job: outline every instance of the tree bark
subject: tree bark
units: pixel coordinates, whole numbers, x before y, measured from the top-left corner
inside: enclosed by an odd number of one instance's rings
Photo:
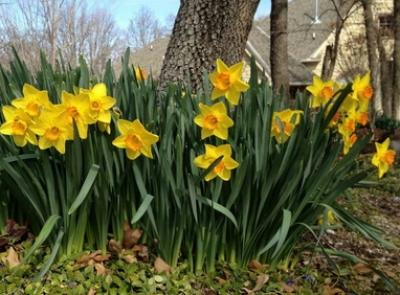
[[[392,91],[393,81],[393,74],[392,70],[390,66],[390,62],[386,54],[386,50],[385,50],[382,38],[378,36],[378,43],[380,59],[380,64],[381,72],[380,70],[381,78],[382,100],[384,114],[388,117],[392,117],[392,101],[393,95]]]
[[[393,100],[393,116],[395,119],[400,121],[400,5],[399,1],[395,1],[394,8],[394,20],[395,38],[394,55],[393,53],[394,63],[394,80],[393,95],[394,93]]]
[[[289,82],[288,59],[288,34],[287,30],[288,10],[288,0],[271,0],[271,15],[270,30],[271,34],[270,57],[272,84],[274,94],[279,94],[282,88],[285,100],[289,99]]]
[[[332,65],[333,61],[333,56],[332,58],[333,52],[333,46],[331,45],[327,45],[326,48],[323,60],[321,76],[322,80],[324,80],[325,81],[330,79],[331,78],[330,74],[331,70],[330,69]]]
[[[331,0],[331,1],[335,8],[337,16],[335,28],[335,36],[333,44],[327,46],[324,58],[323,65],[322,76],[321,74],[323,80],[331,80],[335,69],[337,59],[339,52],[340,39],[341,33],[346,21],[350,15],[350,12],[355,3],[355,0],[341,0],[337,6],[335,0]]]
[[[173,83],[182,82],[196,90],[202,88],[204,74],[212,71],[215,65],[215,59],[220,58],[229,65],[236,63],[242,60],[248,36],[250,32],[255,13],[260,0],[181,0],[180,6],[165,56],[159,79],[159,85],[161,89],[165,88],[168,83]]]
[[[381,88],[381,82],[379,61],[378,38],[378,33],[377,22],[374,21],[374,15],[372,7],[372,0],[362,0],[362,4],[364,9],[364,14],[366,33],[369,65],[371,73],[371,78],[372,86],[374,90],[373,103],[373,111],[372,116],[375,117],[375,113],[379,115],[383,113],[382,101]]]

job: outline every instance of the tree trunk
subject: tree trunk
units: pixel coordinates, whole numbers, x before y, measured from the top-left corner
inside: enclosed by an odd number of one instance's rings
[[[392,70],[390,66],[390,62],[386,54],[382,38],[378,36],[378,43],[380,59],[381,77],[382,101],[384,114],[388,117],[392,117],[392,102],[393,92],[392,94],[393,79]]]
[[[321,76],[321,79],[325,81],[330,79],[332,77],[328,74],[332,71],[330,70],[332,63],[332,54],[333,46],[331,45],[327,45],[326,48],[323,60]]]
[[[346,21],[350,15],[350,12],[355,3],[355,0],[341,0],[338,6],[334,0],[330,0],[335,7],[337,16],[335,28],[335,33],[334,44],[330,45],[327,46],[324,58],[322,77],[323,80],[331,80],[335,69],[337,59],[339,52],[340,39],[341,33]],[[328,46],[330,47],[328,52]]]
[[[204,74],[212,71],[214,67],[216,58],[220,58],[229,65],[236,63],[242,60],[247,40],[258,4],[260,0],[181,0],[180,7],[175,22],[171,38],[168,45],[159,80],[159,84],[161,89],[165,88],[168,83],[182,82],[196,90],[201,89]]]
[[[274,94],[279,94],[282,88],[285,99],[289,99],[289,82],[288,59],[288,35],[287,30],[288,8],[288,0],[271,0],[271,15],[270,30],[271,34],[270,57],[272,84]]]
[[[394,87],[393,92],[394,96],[393,97],[393,115],[395,119],[400,121],[400,5],[399,1],[395,1],[394,8],[394,24],[395,34],[394,59]]]
[[[364,11],[364,16],[365,22],[367,43],[368,51],[368,55],[369,65],[371,73],[371,78],[372,86],[374,90],[372,119],[374,119],[376,113],[379,115],[383,113],[382,101],[381,88],[381,82],[379,62],[378,37],[378,29],[375,21],[374,20],[374,15],[372,7],[372,0],[362,0]]]

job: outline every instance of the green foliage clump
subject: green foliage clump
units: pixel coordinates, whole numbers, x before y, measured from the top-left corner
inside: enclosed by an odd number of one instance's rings
[[[356,158],[370,138],[360,139],[345,156],[341,156],[343,145],[337,133],[329,129],[328,125],[343,101],[351,91],[351,84],[341,90],[336,101],[316,112],[310,110],[307,96],[299,95],[296,101],[296,109],[303,111],[302,120],[285,143],[279,144],[271,134],[273,113],[286,108],[264,82],[259,83],[255,67],[252,73],[249,91],[242,96],[238,107],[228,111],[235,124],[231,130],[228,142],[232,147],[234,159],[241,164],[228,183],[218,179],[208,182],[203,179],[205,173],[193,164],[194,157],[204,153],[204,143],[193,120],[198,113],[198,103],[211,104],[209,97],[203,93],[192,95],[190,89],[172,85],[163,93],[158,91],[153,81],[139,82],[135,79],[133,67],[128,64],[129,56],[128,51],[122,61],[122,71],[118,78],[109,62],[103,78],[110,95],[118,100],[109,135],[91,127],[87,140],[68,141],[65,156],[51,150],[40,151],[31,145],[20,149],[8,138],[0,136],[0,157],[1,219],[13,218],[23,223],[27,222],[38,237],[33,246],[34,250],[47,240],[51,241],[53,251],[42,268],[46,271],[58,253],[74,254],[87,247],[105,250],[110,233],[117,241],[122,238],[123,223],[127,220],[144,230],[143,242],[155,246],[162,257],[174,267],[180,258],[188,259],[189,270],[199,271],[205,268],[213,273],[217,260],[244,266],[254,258],[262,262],[275,263],[290,255],[295,244],[304,232],[315,230],[317,218],[327,209],[332,210],[339,219],[373,239],[380,240],[378,229],[357,219],[336,203],[336,197],[365,178],[368,173],[356,170]],[[54,70],[42,56],[42,69],[33,75],[17,57],[10,70],[0,69],[0,95],[3,106],[19,95],[25,82],[48,91],[53,102],[59,102],[62,90],[73,92],[78,88],[89,88],[99,80],[91,76],[83,59],[79,68],[73,70],[62,63]],[[138,119],[161,139],[154,147],[154,159],[140,158],[131,162],[123,152],[112,146],[112,140],[117,137],[116,122],[120,116],[129,120]],[[212,137],[204,142],[217,145],[223,142]]]

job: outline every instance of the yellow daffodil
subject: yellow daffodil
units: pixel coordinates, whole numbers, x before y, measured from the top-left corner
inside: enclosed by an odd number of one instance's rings
[[[357,140],[358,138],[356,134],[354,133],[350,135],[347,134],[343,136],[344,147],[343,148],[343,154],[346,155]]]
[[[28,84],[24,84],[23,89],[23,97],[14,99],[11,104],[17,108],[22,109],[32,118],[35,119],[39,117],[43,109],[48,108],[51,104],[49,100],[47,91],[41,91],[32,86]]]
[[[368,112],[368,109],[369,103],[373,96],[374,92],[370,82],[371,78],[370,79],[370,74],[369,72],[362,76],[357,76],[354,80],[352,88],[353,90],[353,98],[359,101],[359,108],[361,112]]]
[[[240,164],[231,157],[232,153],[231,145],[227,144],[216,146],[205,144],[205,154],[199,156],[194,159],[194,163],[197,167],[205,169],[209,168],[211,164],[217,160],[218,158],[222,157],[219,163],[205,176],[205,180],[209,181],[213,179],[217,176],[224,180],[224,181],[228,181],[231,177],[231,170],[236,169]]]
[[[313,84],[308,86],[306,89],[307,90],[312,94],[311,105],[312,108],[322,107],[326,105],[334,96],[336,87],[334,82],[332,80],[326,81],[322,81],[320,77],[314,75],[313,80]]]
[[[137,81],[139,82],[144,81],[146,80],[148,75],[147,74],[145,70],[143,68],[139,67],[134,67],[134,73]]]
[[[3,134],[12,136],[14,141],[17,146],[21,147],[25,146],[28,142],[35,145],[37,144],[37,139],[35,135],[31,130],[32,122],[31,118],[24,110],[15,108],[11,106],[4,106],[2,110],[4,117],[6,121],[0,126],[0,133]]]
[[[353,103],[349,109],[348,108],[345,115],[342,120],[341,124],[339,124],[339,128],[338,129],[340,134],[344,136],[349,136],[353,133],[354,133],[356,129],[356,125],[359,119],[359,115],[360,115],[357,109],[356,110],[357,105]]]
[[[379,173],[379,178],[380,178],[388,171],[390,166],[394,163],[396,155],[396,151],[389,149],[390,144],[390,140],[388,137],[382,144],[378,143],[375,143],[376,149],[376,155],[375,153],[372,159],[372,164],[377,167],[378,167]]]
[[[338,130],[341,135],[345,137],[350,135],[355,132],[356,128],[356,121],[353,119],[355,118],[347,117],[338,125]]]
[[[111,117],[111,109],[116,103],[116,99],[107,95],[107,89],[105,83],[98,83],[90,90],[84,89],[80,89],[80,93],[89,95],[89,114],[93,121],[97,121],[100,131],[110,133],[111,131],[110,127]]]
[[[159,137],[156,135],[151,133],[147,130],[145,128],[138,119],[137,119],[132,122],[122,119],[117,121],[118,128],[121,135],[115,139],[112,143],[115,146],[122,149],[126,149],[126,154],[129,159],[134,160],[142,154],[149,158],[153,158],[151,149],[151,145],[159,141]]]
[[[329,209],[324,215],[320,215],[318,219],[318,224],[320,225],[324,224],[325,220],[328,225],[332,225],[336,222],[336,218],[334,213],[333,211]]]
[[[67,140],[72,140],[73,138],[72,126],[68,118],[62,115],[63,110],[62,106],[56,106],[49,110],[45,110],[42,114],[39,119],[32,127],[32,131],[39,136],[39,147],[42,151],[51,147],[55,147],[59,153],[64,154],[65,152],[65,145]]]
[[[295,128],[300,122],[300,116],[304,111],[287,109],[279,112],[274,112],[272,119],[272,134],[275,138],[278,143],[281,144],[285,142],[290,137],[293,132]]]
[[[71,124],[75,123],[78,130],[79,136],[82,139],[86,139],[88,130],[88,124],[92,124],[96,122],[90,114],[90,102],[89,95],[82,93],[75,95],[71,94],[67,92],[63,91],[61,99],[62,103],[61,105],[64,109],[63,115],[69,122]]]
[[[233,105],[237,105],[239,101],[240,93],[248,90],[249,85],[241,79],[242,71],[244,63],[242,62],[236,64],[230,67],[227,66],[221,59],[217,59],[216,64],[216,70],[209,75],[209,78],[214,88],[211,95],[211,99],[213,100],[224,95],[228,101]]]
[[[200,103],[199,106],[201,114],[195,117],[194,120],[195,123],[202,128],[201,135],[201,139],[204,139],[208,137],[213,135],[224,140],[228,139],[228,128],[232,127],[234,123],[232,119],[227,115],[227,110],[225,104],[221,102],[209,106]]]

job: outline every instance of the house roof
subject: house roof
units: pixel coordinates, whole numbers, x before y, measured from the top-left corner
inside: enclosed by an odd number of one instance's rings
[[[263,30],[258,26],[254,25],[251,31],[246,45],[246,49],[255,59],[259,66],[263,69],[268,80],[271,81],[270,75],[271,71],[270,64],[270,36]],[[310,84],[312,81],[312,75],[311,71],[294,57],[289,50],[288,60],[289,66],[289,79],[290,85],[301,85]]]
[[[331,0],[292,0],[288,5],[288,36],[289,68],[289,77],[291,85],[302,85],[310,83],[312,79],[312,73],[303,63],[321,61],[324,50],[320,50],[325,42],[333,31],[335,27],[337,16],[337,12]],[[270,60],[269,56],[270,46],[270,17],[266,17],[262,19],[255,21],[251,30],[246,47],[246,53],[255,57],[258,65],[265,73],[266,77],[270,80]],[[134,52],[132,60],[134,64],[140,66],[157,77],[160,73],[163,59],[169,40],[168,36],[155,41],[144,48],[139,49]],[[315,7],[315,2],[319,2],[319,8],[316,14]],[[315,22],[315,15],[318,15],[319,22]],[[345,0],[347,4],[355,0]]]
[[[319,61],[323,58],[317,54],[321,46],[328,38],[335,28],[337,17],[337,12],[333,3],[332,0],[292,0],[288,5],[288,50],[293,57],[301,62],[314,61]],[[270,35],[270,16],[255,22],[255,27],[259,27],[269,35]],[[345,0],[342,10],[345,10],[347,5],[353,5],[354,0]],[[318,11],[315,10],[315,5],[318,1]],[[315,21],[317,19],[320,21]]]
[[[131,61],[135,66],[139,66],[143,69],[148,73],[151,73],[153,77],[158,77],[160,73],[164,57],[169,41],[169,37],[164,37],[156,40],[144,47],[136,50],[131,54]]]

